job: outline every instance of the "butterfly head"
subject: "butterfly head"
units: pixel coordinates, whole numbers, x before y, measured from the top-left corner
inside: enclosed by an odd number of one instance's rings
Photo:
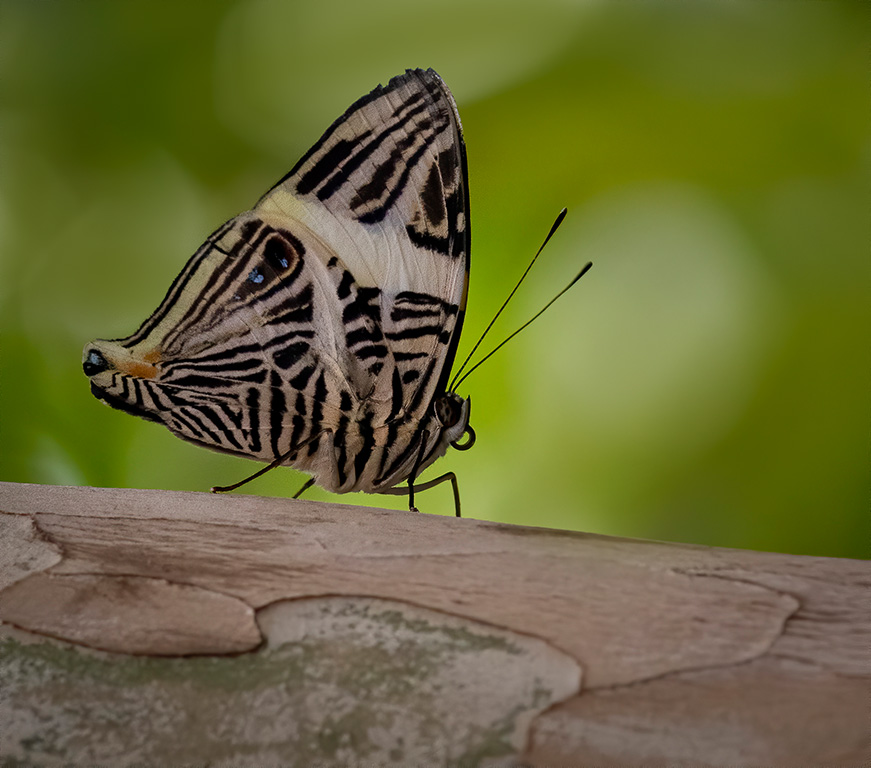
[[[444,442],[459,450],[467,450],[473,446],[476,438],[474,431],[469,423],[471,403],[471,398],[463,399],[454,392],[447,392],[435,399],[433,406],[436,421],[442,428]],[[466,442],[461,442],[464,435],[468,435]]]

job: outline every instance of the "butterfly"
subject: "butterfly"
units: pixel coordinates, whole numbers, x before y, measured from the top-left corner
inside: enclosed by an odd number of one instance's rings
[[[447,480],[452,483],[457,517],[461,514],[457,479],[449,472],[425,484],[416,483],[421,472],[452,447],[470,448],[476,435],[469,424],[470,403],[450,388],[449,379],[462,328],[468,292],[470,236],[467,159],[460,120],[452,94],[435,71],[416,69],[396,77],[357,100],[253,207],[218,228],[188,261],[159,306],[134,334],[122,339],[93,341],[83,349],[83,368],[95,397],[112,407],[161,424],[181,438],[204,447],[277,465],[288,464],[312,476],[296,496],[314,483],[330,491],[405,494],[414,510],[414,493]]]

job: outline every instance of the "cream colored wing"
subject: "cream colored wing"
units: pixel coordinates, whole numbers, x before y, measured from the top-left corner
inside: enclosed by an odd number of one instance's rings
[[[320,484],[335,491],[376,490],[400,480],[435,457],[453,433],[445,435],[432,403],[443,394],[462,324],[468,278],[469,232],[465,152],[455,105],[448,89],[433,71],[414,70],[396,78],[358,101],[335,123],[285,178],[261,199],[254,209],[234,218],[211,235],[174,281],[162,303],[133,335],[123,339],[94,342],[86,347],[82,364],[96,396],[116,408],[165,424],[177,435],[210,448],[269,461],[299,446],[306,446],[289,461],[316,476]]]
[[[449,90],[434,71],[410,70],[354,103],[292,169],[253,209],[266,218],[287,218],[301,224],[323,243],[316,254],[332,268],[342,269],[342,286],[364,292],[368,300],[356,310],[343,306],[342,313],[349,326],[347,336],[348,360],[340,361],[364,395],[374,383],[358,369],[363,368],[378,378],[369,396],[379,401],[395,400],[400,384],[404,416],[428,405],[438,391],[443,391],[460,333],[467,292],[469,257],[469,219],[465,149],[457,110]],[[356,322],[366,322],[366,330],[356,327]],[[377,317],[380,333],[371,327]]]

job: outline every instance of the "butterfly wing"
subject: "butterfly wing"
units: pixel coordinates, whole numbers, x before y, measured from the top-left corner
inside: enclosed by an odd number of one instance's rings
[[[410,474],[434,397],[443,391],[462,323],[468,276],[468,212],[465,153],[456,109],[450,93],[435,73],[416,70],[394,79],[356,102],[254,209],[235,218],[215,232],[185,266],[160,306],[133,336],[112,342],[97,341],[86,347],[84,367],[96,396],[114,406],[163,423],[179,436],[211,448],[269,461],[306,441],[307,446],[290,463],[315,475],[319,484],[336,491],[379,490]],[[435,444],[424,446],[428,457],[437,453]]]
[[[380,309],[378,320],[398,383],[376,361],[374,369],[378,381],[370,397],[384,401],[394,399],[397,386],[402,386],[402,413],[409,416],[431,402],[436,392],[444,390],[460,334],[467,296],[470,234],[465,147],[456,106],[449,90],[434,71],[410,70],[357,101],[325,133],[286,176],[261,199],[255,209],[258,213],[288,216],[306,226],[330,247],[322,251],[323,258],[340,258],[351,282],[365,290],[378,290]],[[367,352],[359,333],[350,337],[345,368],[356,373],[360,352]],[[369,384],[364,375],[364,397]]]

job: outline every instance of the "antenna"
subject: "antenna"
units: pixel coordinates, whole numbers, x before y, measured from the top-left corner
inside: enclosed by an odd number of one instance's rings
[[[518,289],[535,263],[540,254],[560,225],[564,219],[567,213],[567,209],[563,208],[558,215],[545,239],[515,286],[494,316],[460,367],[454,375],[448,387],[448,391],[454,392],[456,388],[454,384],[460,376],[474,354],[498,318]]]
[[[553,298],[538,312],[534,316],[515,331],[499,344],[483,358],[470,368],[456,383],[456,385],[451,387],[451,391],[455,391],[468,376],[506,344],[540,316],[578,281],[592,266],[592,262],[588,262],[573,280]]]

